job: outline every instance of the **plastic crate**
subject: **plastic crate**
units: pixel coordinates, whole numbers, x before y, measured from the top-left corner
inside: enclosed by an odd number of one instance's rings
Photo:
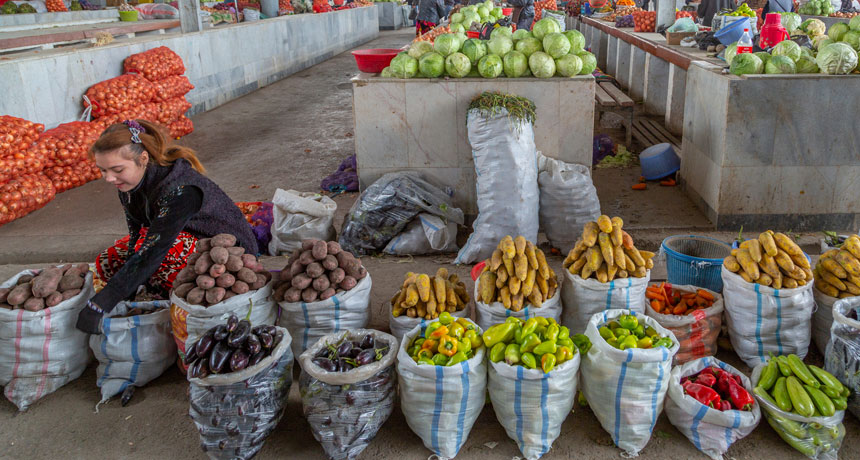
[[[667,273],[667,278],[670,283],[675,284],[693,285],[721,293],[723,285],[721,275],[722,260],[731,253],[731,246],[724,242],[708,237],[689,235],[690,236],[681,235],[667,237],[662,243],[661,248],[666,257]]]

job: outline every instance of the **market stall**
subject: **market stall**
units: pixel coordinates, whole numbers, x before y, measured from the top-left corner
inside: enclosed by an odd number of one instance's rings
[[[413,23],[408,17],[411,6],[405,5],[398,0],[385,0],[374,2],[379,16],[379,30],[396,30],[409,26]]]

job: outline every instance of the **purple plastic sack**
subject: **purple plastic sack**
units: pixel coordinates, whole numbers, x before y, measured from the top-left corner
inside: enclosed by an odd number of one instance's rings
[[[261,252],[266,253],[264,248],[268,248],[269,243],[271,240],[271,227],[273,223],[273,204],[270,202],[263,202],[262,204],[251,217],[251,227]]]
[[[341,162],[336,172],[322,180],[320,186],[323,190],[331,192],[353,192],[359,190],[359,185],[357,171],[356,156],[352,155]]]
[[[593,137],[593,165],[596,165],[605,157],[613,154],[614,147],[614,143],[608,135],[604,134],[601,134]]]

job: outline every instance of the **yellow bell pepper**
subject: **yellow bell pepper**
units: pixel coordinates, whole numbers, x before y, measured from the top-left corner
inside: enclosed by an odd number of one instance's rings
[[[448,329],[448,335],[459,339],[463,338],[465,332],[465,328],[458,323],[452,323]]]
[[[433,349],[437,347],[439,342],[437,340],[427,339],[422,343],[421,348],[422,350],[427,349],[433,350]]]
[[[449,334],[449,330],[448,327],[440,324],[441,325],[431,331],[428,337],[432,339],[440,339],[445,336]]]
[[[456,339],[452,337],[445,335],[440,340],[439,345],[437,351],[449,357],[457,353],[458,343]]]

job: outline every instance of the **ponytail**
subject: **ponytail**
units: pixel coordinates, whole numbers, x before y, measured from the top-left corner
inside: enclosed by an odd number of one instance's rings
[[[138,161],[145,149],[154,163],[163,166],[168,166],[181,158],[187,160],[195,170],[205,175],[205,169],[194,151],[186,147],[173,144],[160,126],[145,120],[136,120],[138,124],[144,128],[145,132],[141,132],[138,136],[140,143],[132,142],[132,134],[128,126],[122,123],[113,124],[104,131],[90,149],[90,158],[97,154],[116,150],[128,146],[131,156],[126,159]]]

